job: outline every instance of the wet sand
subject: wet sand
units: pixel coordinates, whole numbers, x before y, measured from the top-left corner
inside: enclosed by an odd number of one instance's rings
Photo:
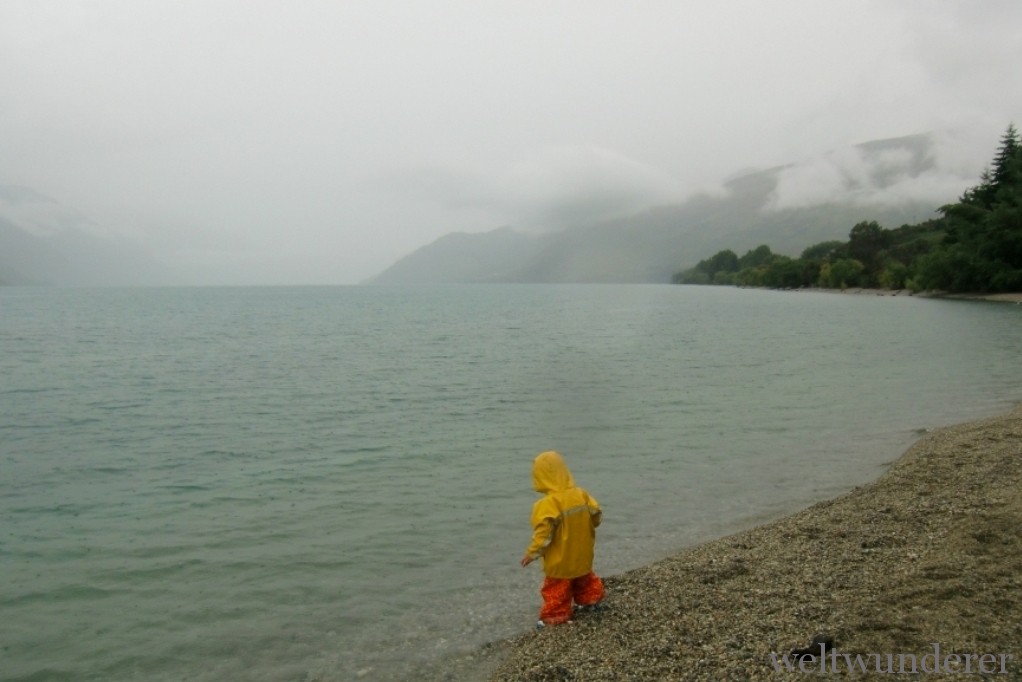
[[[876,664],[886,667],[889,653],[895,663],[935,659],[934,644],[939,645],[941,662],[965,672],[966,653],[974,675],[983,659],[991,679],[1022,679],[1022,410],[1021,406],[1006,415],[939,429],[921,438],[877,481],[774,522],[688,549],[663,561],[607,579],[608,595],[604,612],[578,615],[573,623],[526,633],[510,641],[494,643],[474,657],[475,673],[494,681],[615,680],[728,680],[803,679],[807,672],[788,671],[779,656],[809,645],[814,636],[825,633],[831,640],[824,666],[836,665],[844,679],[877,679]],[[861,655],[870,672],[848,673],[844,656]],[[912,679],[942,679],[949,671],[915,674]],[[448,679],[467,679],[450,669]],[[809,665],[805,669],[819,671],[820,662]]]

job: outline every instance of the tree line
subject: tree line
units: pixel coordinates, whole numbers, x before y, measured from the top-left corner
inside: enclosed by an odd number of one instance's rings
[[[966,190],[958,201],[938,208],[939,217],[916,224],[887,230],[875,221],[863,221],[851,228],[847,241],[825,241],[806,248],[798,259],[775,253],[765,244],[738,256],[733,250],[724,250],[690,268],[674,274],[673,283],[793,288],[813,287],[842,288],[853,287],[995,293],[1022,290],[1022,144],[1013,123],[1004,134],[990,168],[983,172],[979,185]]]

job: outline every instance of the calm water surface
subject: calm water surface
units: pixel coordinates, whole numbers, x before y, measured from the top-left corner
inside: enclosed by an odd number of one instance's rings
[[[1022,305],[667,286],[454,286],[417,289],[352,287],[95,290],[0,288],[0,680],[290,681],[415,678],[419,667],[530,627],[538,604],[539,571],[516,566],[529,535],[530,459],[542,449],[557,448],[605,509],[596,569],[610,575],[651,561],[679,548],[785,512],[873,479],[925,429],[1003,411],[1019,400],[1022,381]]]

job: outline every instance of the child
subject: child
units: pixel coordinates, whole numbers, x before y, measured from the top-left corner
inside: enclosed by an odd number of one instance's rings
[[[538,626],[568,622],[572,612],[572,601],[582,606],[595,605],[604,598],[604,588],[601,579],[592,572],[596,527],[600,525],[602,513],[597,501],[590,496],[586,490],[576,486],[568,467],[559,453],[548,451],[538,455],[533,462],[533,481],[535,490],[545,495],[533,505],[531,520],[534,530],[532,541],[520,563],[523,568],[542,555],[546,577],[541,591],[544,601]]]

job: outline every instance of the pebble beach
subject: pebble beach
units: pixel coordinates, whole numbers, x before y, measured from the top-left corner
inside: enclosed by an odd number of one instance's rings
[[[573,623],[528,632],[508,641],[491,644],[474,659],[492,682],[576,680],[734,680],[803,679],[807,674],[838,673],[845,679],[876,679],[881,672],[908,673],[912,679],[938,679],[950,674],[973,674],[978,679],[1022,680],[1022,406],[1005,415],[935,430],[925,435],[874,482],[771,523],[699,545],[651,565],[606,579],[608,594],[602,612],[578,614]],[[824,658],[796,658],[791,651],[821,648]]]

